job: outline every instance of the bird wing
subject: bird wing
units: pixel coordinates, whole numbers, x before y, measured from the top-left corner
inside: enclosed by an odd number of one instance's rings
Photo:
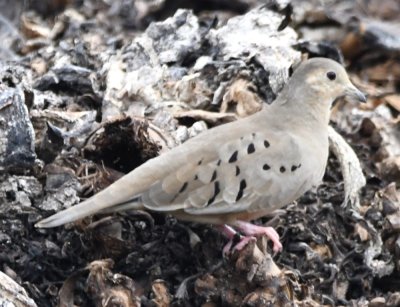
[[[242,133],[237,133],[234,138],[228,138],[215,150],[213,155],[203,156],[201,150],[198,154],[197,159],[187,160],[177,169],[154,183],[148,190],[141,195],[142,202],[146,208],[157,211],[166,211],[183,210],[190,214],[219,214],[261,209],[256,206],[269,206],[273,207],[282,206],[296,198],[306,178],[301,170],[301,153],[299,139],[294,135],[280,132],[256,131],[247,130]],[[263,200],[268,202],[260,204]]]

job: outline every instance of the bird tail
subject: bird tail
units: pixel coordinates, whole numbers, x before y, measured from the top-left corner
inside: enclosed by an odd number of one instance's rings
[[[120,212],[124,211],[137,210],[145,209],[145,208],[140,197],[137,197],[127,202],[123,203],[107,208],[104,209],[99,212],[101,214],[106,214]]]
[[[35,227],[40,228],[48,228],[55,227],[78,220],[93,214],[98,213],[107,213],[124,211],[129,210],[134,210],[145,209],[141,201],[140,202],[140,197],[135,198],[120,204],[112,205],[110,204],[110,200],[105,197],[100,197],[103,196],[98,194],[79,204],[57,213],[47,218],[42,220],[35,224]]]

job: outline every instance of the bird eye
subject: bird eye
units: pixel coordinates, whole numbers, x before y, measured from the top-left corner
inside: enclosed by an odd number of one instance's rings
[[[327,76],[329,80],[335,80],[336,78],[336,73],[332,71],[329,71],[327,74]]]

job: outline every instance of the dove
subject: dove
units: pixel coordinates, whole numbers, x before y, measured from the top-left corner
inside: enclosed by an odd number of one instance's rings
[[[181,220],[217,225],[230,240],[223,250],[231,249],[235,237],[240,232],[240,239],[235,248],[240,249],[257,236],[265,235],[272,241],[274,252],[280,251],[282,247],[278,233],[271,227],[254,225],[250,222],[292,202],[322,181],[329,153],[328,130],[331,106],[337,98],[347,96],[360,102],[366,102],[366,96],[352,84],[343,66],[333,60],[322,58],[312,58],[300,64],[272,104],[266,104],[259,112],[242,119],[212,128],[188,140],[182,144],[136,168],[97,194],[77,205],[64,210],[38,222],[35,227],[45,228],[59,226],[98,213],[107,213],[128,210],[147,210],[168,213]]]

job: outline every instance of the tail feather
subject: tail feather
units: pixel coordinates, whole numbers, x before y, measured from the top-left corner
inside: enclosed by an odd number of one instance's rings
[[[48,228],[55,227],[78,220],[93,214],[98,213],[108,213],[124,211],[129,210],[136,210],[144,208],[142,204],[138,198],[126,203],[118,204],[111,207],[105,206],[100,206],[105,208],[99,210],[100,204],[97,195],[77,205],[57,213],[47,218],[42,220],[35,224],[35,227],[40,228]]]
[[[120,212],[125,211],[134,210],[138,210],[145,209],[145,207],[142,202],[140,197],[136,197],[138,198],[133,199],[130,201],[123,203],[101,210],[99,213],[104,214]]]
[[[57,213],[51,216],[36,223],[34,227],[41,228],[47,228],[56,227],[68,223],[72,222],[85,217],[91,214],[92,210],[91,209],[95,205],[92,199],[83,202],[77,205]]]
[[[135,198],[135,195],[132,195],[131,190],[124,187],[127,185],[114,183],[109,187],[83,202],[79,204],[57,213],[35,224],[35,227],[42,228],[48,228],[55,227],[81,219],[85,217],[107,209],[109,212],[113,212],[112,208],[121,204],[125,204]],[[141,209],[141,204],[139,203],[136,205]],[[119,180],[121,181],[129,176],[126,176]]]

